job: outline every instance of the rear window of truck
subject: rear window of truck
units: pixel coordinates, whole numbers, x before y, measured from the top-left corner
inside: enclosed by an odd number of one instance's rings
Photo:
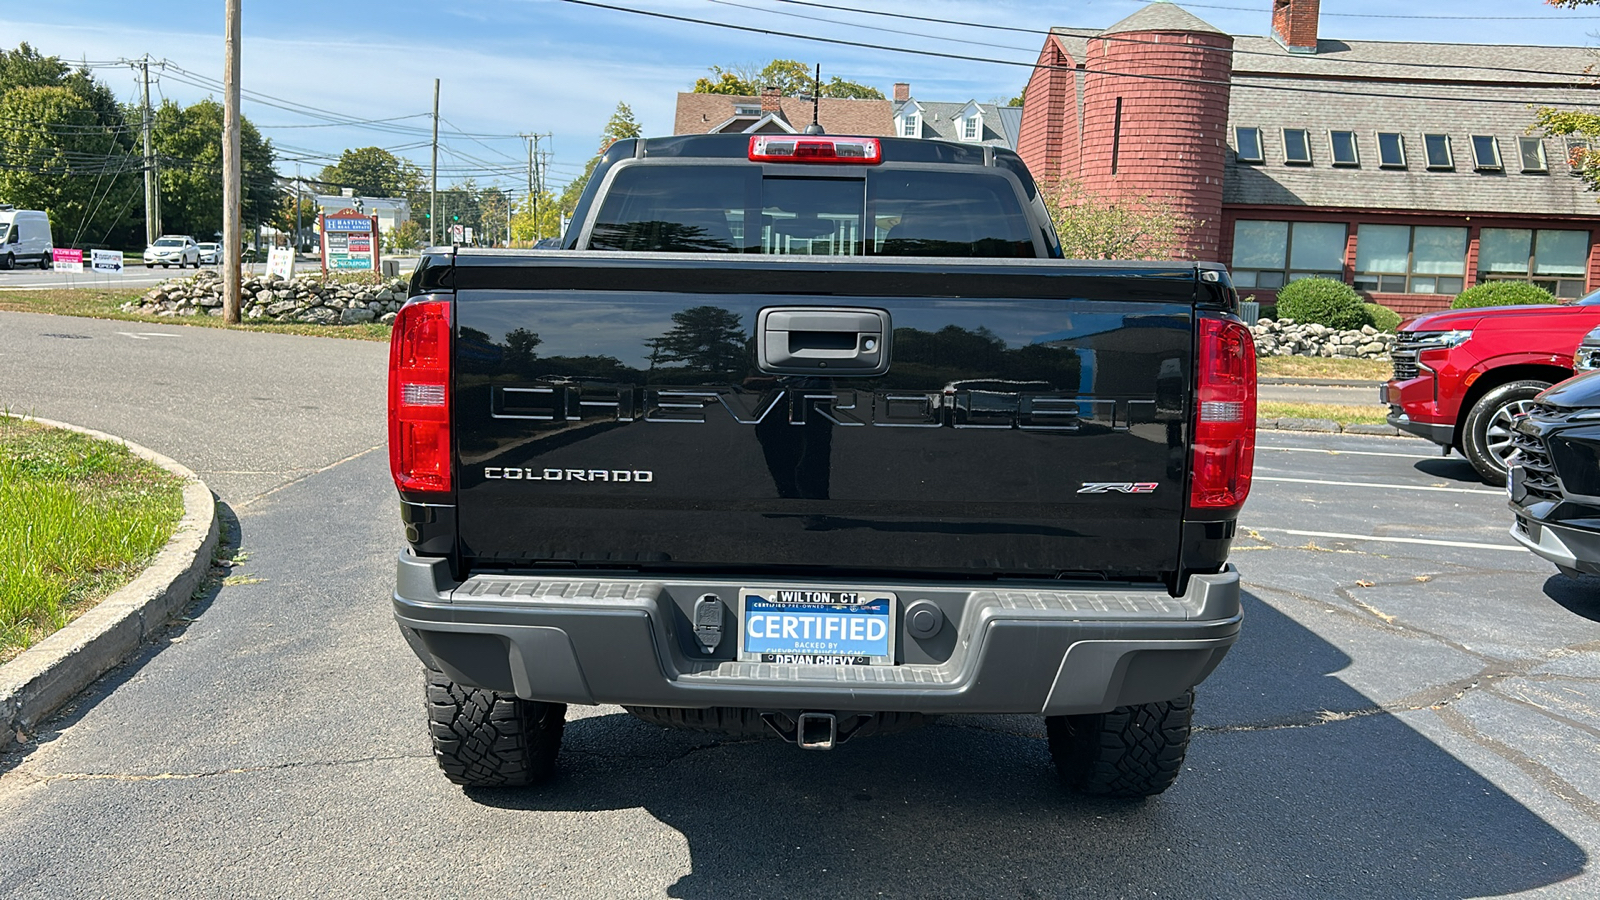
[[[1037,255],[1024,208],[1009,181],[1000,175],[977,171],[878,170],[856,177],[763,177],[759,170],[746,166],[701,166],[639,165],[618,170],[598,213],[589,244],[591,250],[740,253],[824,256],[953,256],[1028,259]]]

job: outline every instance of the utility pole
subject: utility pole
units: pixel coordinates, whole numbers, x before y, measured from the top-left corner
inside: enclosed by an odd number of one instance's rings
[[[240,58],[241,0],[226,0],[225,42],[223,150],[224,199],[223,222],[223,317],[226,324],[239,324],[241,316],[242,208],[242,178],[240,132]]]
[[[301,178],[301,166],[297,162],[296,169],[295,198],[295,213],[296,211],[294,242],[294,252],[298,254],[301,246],[302,226],[302,198],[303,182]]]
[[[143,93],[142,119],[144,191],[147,244],[153,243],[160,236],[159,187],[156,159],[152,147],[152,131],[153,115],[150,104],[149,60],[148,54],[138,62],[142,73]]]
[[[436,229],[438,221],[437,193],[439,105],[440,79],[436,78],[434,84],[433,107],[432,144],[432,171],[430,193],[430,246],[438,246]]]
[[[534,238],[535,242],[542,237],[542,230],[539,209],[540,195],[543,191],[543,174],[540,168],[542,157],[537,150],[541,138],[550,137],[550,133],[541,134],[532,133],[521,135],[529,140],[528,179],[528,192],[530,200],[530,207],[533,214]]]

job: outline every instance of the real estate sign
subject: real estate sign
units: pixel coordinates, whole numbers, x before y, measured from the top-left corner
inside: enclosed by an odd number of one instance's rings
[[[67,249],[57,248],[52,250],[52,266],[55,270],[70,272],[82,272],[84,268],[83,263],[83,251],[79,249]]]
[[[123,269],[123,255],[120,251],[93,249],[91,253],[91,267],[94,272],[115,273],[121,273]]]
[[[329,270],[349,271],[356,270],[378,271],[380,267],[378,221],[377,216],[368,216],[356,210],[347,208],[333,214],[323,214],[318,217],[322,246],[323,273]]]

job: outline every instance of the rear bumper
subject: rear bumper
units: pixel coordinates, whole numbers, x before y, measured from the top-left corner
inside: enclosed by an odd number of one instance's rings
[[[418,658],[462,683],[551,702],[692,708],[731,707],[873,712],[1081,714],[1176,697],[1208,676],[1238,637],[1241,615],[1237,570],[1192,577],[1185,597],[1140,587],[1066,588],[1059,582],[968,587],[916,582],[872,585],[898,594],[902,605],[926,599],[939,607],[946,621],[936,634],[919,640],[900,627],[896,666],[794,666],[735,661],[738,590],[753,583],[734,578],[637,581],[616,577],[563,578],[534,575],[480,575],[456,584],[441,561],[419,559],[407,551],[400,556],[393,602],[398,623]],[[697,643],[686,610],[707,593],[724,601],[725,638],[714,653],[706,655]]]

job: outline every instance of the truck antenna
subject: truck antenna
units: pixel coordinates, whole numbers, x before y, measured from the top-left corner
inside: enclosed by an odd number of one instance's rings
[[[816,75],[813,87],[813,122],[804,128],[803,133],[810,135],[817,135],[826,134],[819,121],[820,96],[821,92],[820,71],[820,62],[816,67]]]

